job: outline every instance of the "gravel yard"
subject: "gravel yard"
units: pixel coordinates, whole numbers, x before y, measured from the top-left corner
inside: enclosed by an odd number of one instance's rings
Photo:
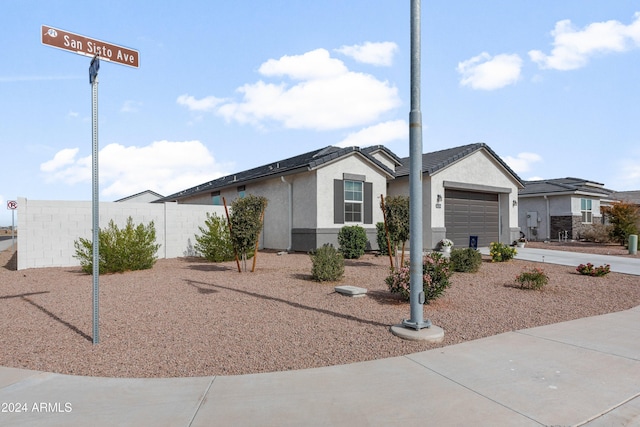
[[[640,305],[640,277],[614,273],[602,278],[581,276],[575,272],[575,267],[517,261],[491,263],[486,257],[479,273],[454,273],[450,287],[443,297],[425,306],[425,317],[445,330],[445,341],[438,345],[405,341],[392,335],[388,328],[409,316],[409,305],[388,292],[384,280],[388,273],[388,258],[366,255],[359,260],[347,261],[345,278],[337,283],[317,283],[310,280],[311,262],[308,255],[259,252],[256,273],[238,273],[234,262],[214,264],[191,258],[159,260],[151,270],[100,276],[100,344],[92,345],[92,277],[82,273],[78,267],[33,269],[14,271],[12,254],[8,250],[0,253],[0,324],[1,328],[0,365],[68,374],[115,377],[163,377],[229,375],[290,370],[356,362],[402,355],[515,330],[628,309]],[[541,266],[550,277],[550,283],[541,291],[522,290],[515,287],[514,277],[526,267]],[[365,298],[352,298],[334,293],[337,284],[354,285],[370,290]],[[598,246],[588,250],[594,252],[626,255],[624,248],[617,246]],[[530,243],[536,247],[560,249],[551,244]]]

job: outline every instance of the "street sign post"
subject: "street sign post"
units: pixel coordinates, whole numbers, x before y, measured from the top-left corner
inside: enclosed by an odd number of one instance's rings
[[[18,204],[17,201],[12,200],[8,200],[10,201],[7,201],[7,209],[12,211],[12,229],[11,227],[12,235],[12,251],[15,251],[15,230],[14,213],[17,208],[18,208]]]
[[[98,157],[99,150],[98,139],[98,74],[101,59],[107,61],[135,68],[139,68],[139,55],[138,51],[76,34],[48,26],[42,25],[41,30],[41,36],[42,44],[93,58],[89,68],[89,79],[92,90],[92,192],[93,266],[93,344],[99,344],[99,208]]]
[[[139,68],[139,52],[136,50],[116,45],[48,26],[42,24],[41,31],[41,38],[42,44],[93,58],[98,54],[102,60],[136,68]]]

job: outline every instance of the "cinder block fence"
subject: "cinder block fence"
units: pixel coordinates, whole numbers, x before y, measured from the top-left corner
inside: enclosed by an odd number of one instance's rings
[[[72,256],[75,254],[74,241],[80,238],[92,239],[92,203],[88,201],[43,201],[18,198],[18,249],[17,266],[18,270],[30,268],[78,266],[80,262]],[[131,216],[135,224],[154,222],[157,243],[161,245],[156,256],[160,258],[174,258],[188,255],[195,242],[195,235],[200,233],[198,227],[204,226],[207,212],[225,216],[224,206],[202,205],[192,205],[172,203],[157,204],[149,203],[126,203],[104,202],[99,205],[99,223],[101,228],[106,227],[111,219],[120,227],[126,225],[127,218]]]

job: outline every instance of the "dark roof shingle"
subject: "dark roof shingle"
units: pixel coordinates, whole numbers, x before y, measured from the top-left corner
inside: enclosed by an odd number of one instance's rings
[[[595,182],[579,178],[567,177],[565,178],[549,179],[545,180],[525,181],[525,187],[518,192],[520,196],[545,194],[560,193],[588,193],[605,196],[611,196],[612,190],[606,189],[602,183]]]
[[[341,148],[333,146],[328,146],[323,148],[305,153],[300,155],[278,161],[272,162],[255,168],[229,175],[204,183],[170,195],[156,201],[161,202],[173,201],[177,199],[195,195],[201,193],[208,192],[227,187],[231,185],[240,185],[255,180],[273,176],[285,175],[297,170],[312,170],[324,164],[353,153],[359,153],[390,176],[395,176],[395,173],[363,149],[356,147],[351,147]]]

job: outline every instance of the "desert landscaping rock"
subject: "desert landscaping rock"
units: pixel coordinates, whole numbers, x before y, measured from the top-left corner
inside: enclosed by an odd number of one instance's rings
[[[455,273],[444,296],[424,306],[424,316],[445,331],[444,341],[437,344],[407,341],[390,334],[390,327],[409,317],[409,304],[387,290],[384,280],[389,271],[389,259],[368,254],[357,260],[345,260],[345,277],[337,283],[319,283],[311,280],[311,263],[309,255],[293,253],[280,257],[275,252],[260,252],[255,273],[238,273],[235,262],[215,264],[192,258],[162,259],[150,270],[100,276],[100,344],[92,344],[92,277],[75,267],[11,270],[12,253],[0,251],[0,365],[5,366],[77,375],[115,377],[162,377],[232,375],[320,367],[403,355],[515,330],[628,309],[640,305],[640,281],[638,277],[612,273],[604,277],[588,277],[577,274],[574,267],[515,261],[492,264],[486,257],[478,273]],[[543,268],[551,282],[541,291],[520,290],[514,286],[514,278],[524,269],[535,265]],[[367,298],[346,298],[333,290],[342,285],[367,288]]]

